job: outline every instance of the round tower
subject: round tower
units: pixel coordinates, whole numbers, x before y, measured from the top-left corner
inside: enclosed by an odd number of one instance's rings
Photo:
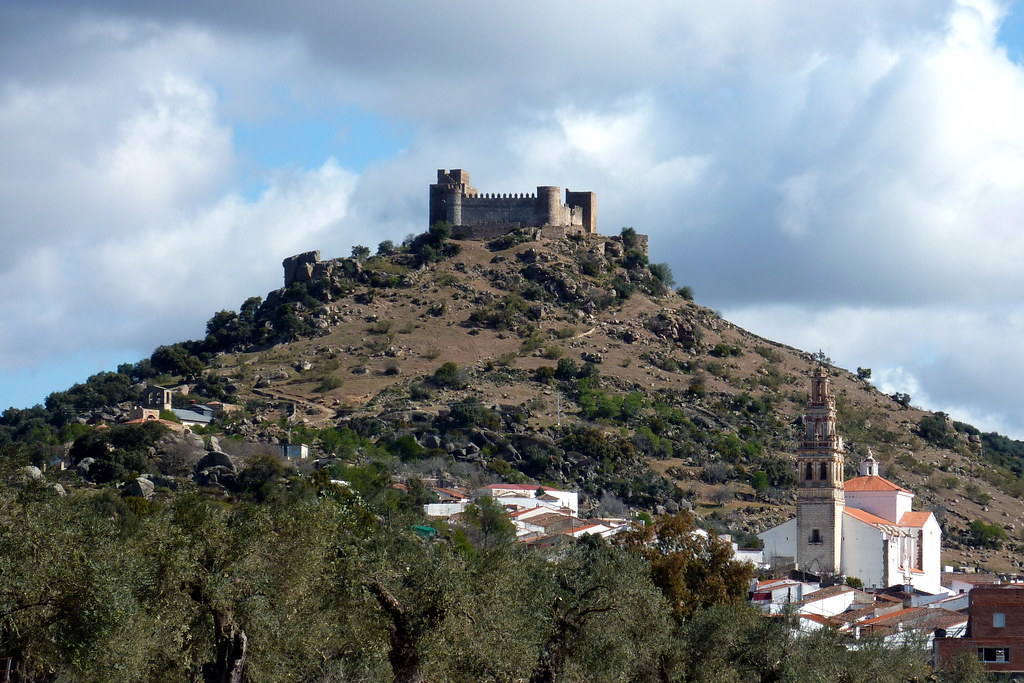
[[[564,222],[560,217],[561,204],[560,200],[561,188],[556,186],[537,186],[537,218],[539,226],[548,225],[560,225]]]
[[[458,226],[462,225],[462,203],[463,193],[461,189],[457,187],[448,194],[446,200],[448,203],[448,222],[453,226]]]

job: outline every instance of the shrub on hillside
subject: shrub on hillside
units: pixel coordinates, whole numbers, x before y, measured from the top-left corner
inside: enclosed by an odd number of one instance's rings
[[[931,444],[941,448],[952,449],[956,444],[955,432],[952,428],[945,413],[938,412],[932,415],[926,415],[921,418],[918,424],[917,431],[922,438]]]
[[[431,382],[436,386],[444,388],[457,389],[461,389],[468,385],[468,379],[466,373],[456,364],[452,362],[446,362],[437,369],[431,377]]]
[[[674,286],[675,282],[670,266],[666,263],[655,263],[653,264],[649,264],[648,268],[652,275],[661,283],[667,287],[671,287]]]
[[[976,519],[969,525],[970,538],[973,543],[978,546],[988,548],[999,548],[1007,539],[1007,534],[1005,530],[997,524],[990,524]]]

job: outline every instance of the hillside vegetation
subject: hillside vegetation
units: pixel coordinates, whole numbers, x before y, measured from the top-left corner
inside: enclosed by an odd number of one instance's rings
[[[112,442],[116,429],[98,438],[91,423],[138,399],[144,384],[186,385],[190,393],[175,400],[224,400],[245,408],[203,429],[245,456],[259,451],[242,445],[289,439],[309,443],[339,468],[372,465],[392,479],[429,478],[473,484],[496,480],[577,488],[587,512],[609,514],[693,511],[702,524],[752,541],[752,534],[794,515],[795,480],[791,455],[812,367],[829,359],[757,337],[693,301],[689,288],[677,289],[666,265],[650,263],[631,228],[616,237],[545,240],[529,229],[489,242],[453,241],[443,225],[398,245],[385,243],[336,262],[328,277],[291,285],[212,316],[204,339],[160,346],[148,359],[97,375],[26,410],[9,409],[0,416],[0,442],[9,461],[43,463],[57,455],[83,453],[90,439],[104,443],[92,451],[102,473],[65,486],[116,484],[156,470],[179,490],[197,485],[168,462],[169,442],[125,446]],[[886,476],[918,494],[915,507],[936,510],[945,532],[944,563],[977,565],[1000,571],[1016,570],[1024,533],[1018,525],[1024,488],[1024,444],[915,408],[911,396],[881,394],[869,383],[870,369],[852,373],[830,365],[839,404],[839,430],[846,440],[848,476],[871,447]],[[228,501],[248,494],[239,476],[220,482],[215,492]],[[309,474],[285,468],[298,481]]]

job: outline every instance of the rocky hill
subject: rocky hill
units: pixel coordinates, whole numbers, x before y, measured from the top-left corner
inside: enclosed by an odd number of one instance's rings
[[[746,537],[795,514],[795,476],[792,453],[812,367],[828,359],[756,336],[695,302],[686,288],[675,292],[668,267],[648,263],[645,240],[628,230],[615,238],[590,235],[550,240],[528,229],[489,242],[452,240],[443,229],[423,234],[402,246],[382,245],[375,257],[360,249],[350,258],[321,262],[316,255],[285,262],[287,287],[211,318],[206,339],[161,347],[148,359],[51,396],[44,409],[5,412],[0,422],[9,440],[32,441],[32,420],[49,425],[51,442],[82,438],[96,412],[113,419],[114,404],[99,410],[89,385],[116,387],[106,394],[128,405],[143,383],[177,385],[194,397],[229,401],[245,408],[199,431],[217,435],[244,456],[239,443],[290,439],[310,443],[315,453],[354,460],[385,456],[391,474],[403,480],[417,475],[455,484],[498,479],[580,488],[584,510],[620,513],[626,508],[651,513],[690,507],[710,525]],[[864,377],[830,365],[839,404],[839,428],[847,443],[847,469],[850,476],[871,447],[884,475],[918,494],[914,506],[936,511],[945,529],[944,564],[976,565],[999,571],[1017,571],[1024,532],[1019,526],[1023,445],[911,406],[909,397],[880,394]],[[360,440],[355,448],[339,445],[339,433]]]

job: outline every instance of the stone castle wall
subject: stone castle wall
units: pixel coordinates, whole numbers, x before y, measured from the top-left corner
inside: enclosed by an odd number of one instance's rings
[[[446,221],[455,228],[480,228],[486,226],[504,226],[504,232],[524,227],[565,226],[577,227],[580,232],[596,233],[596,193],[566,191],[564,205],[560,198],[561,188],[554,186],[538,186],[536,193],[495,194],[478,192],[470,183],[468,171],[438,169],[436,183],[430,185],[428,225]],[[492,229],[485,234],[494,234]]]

